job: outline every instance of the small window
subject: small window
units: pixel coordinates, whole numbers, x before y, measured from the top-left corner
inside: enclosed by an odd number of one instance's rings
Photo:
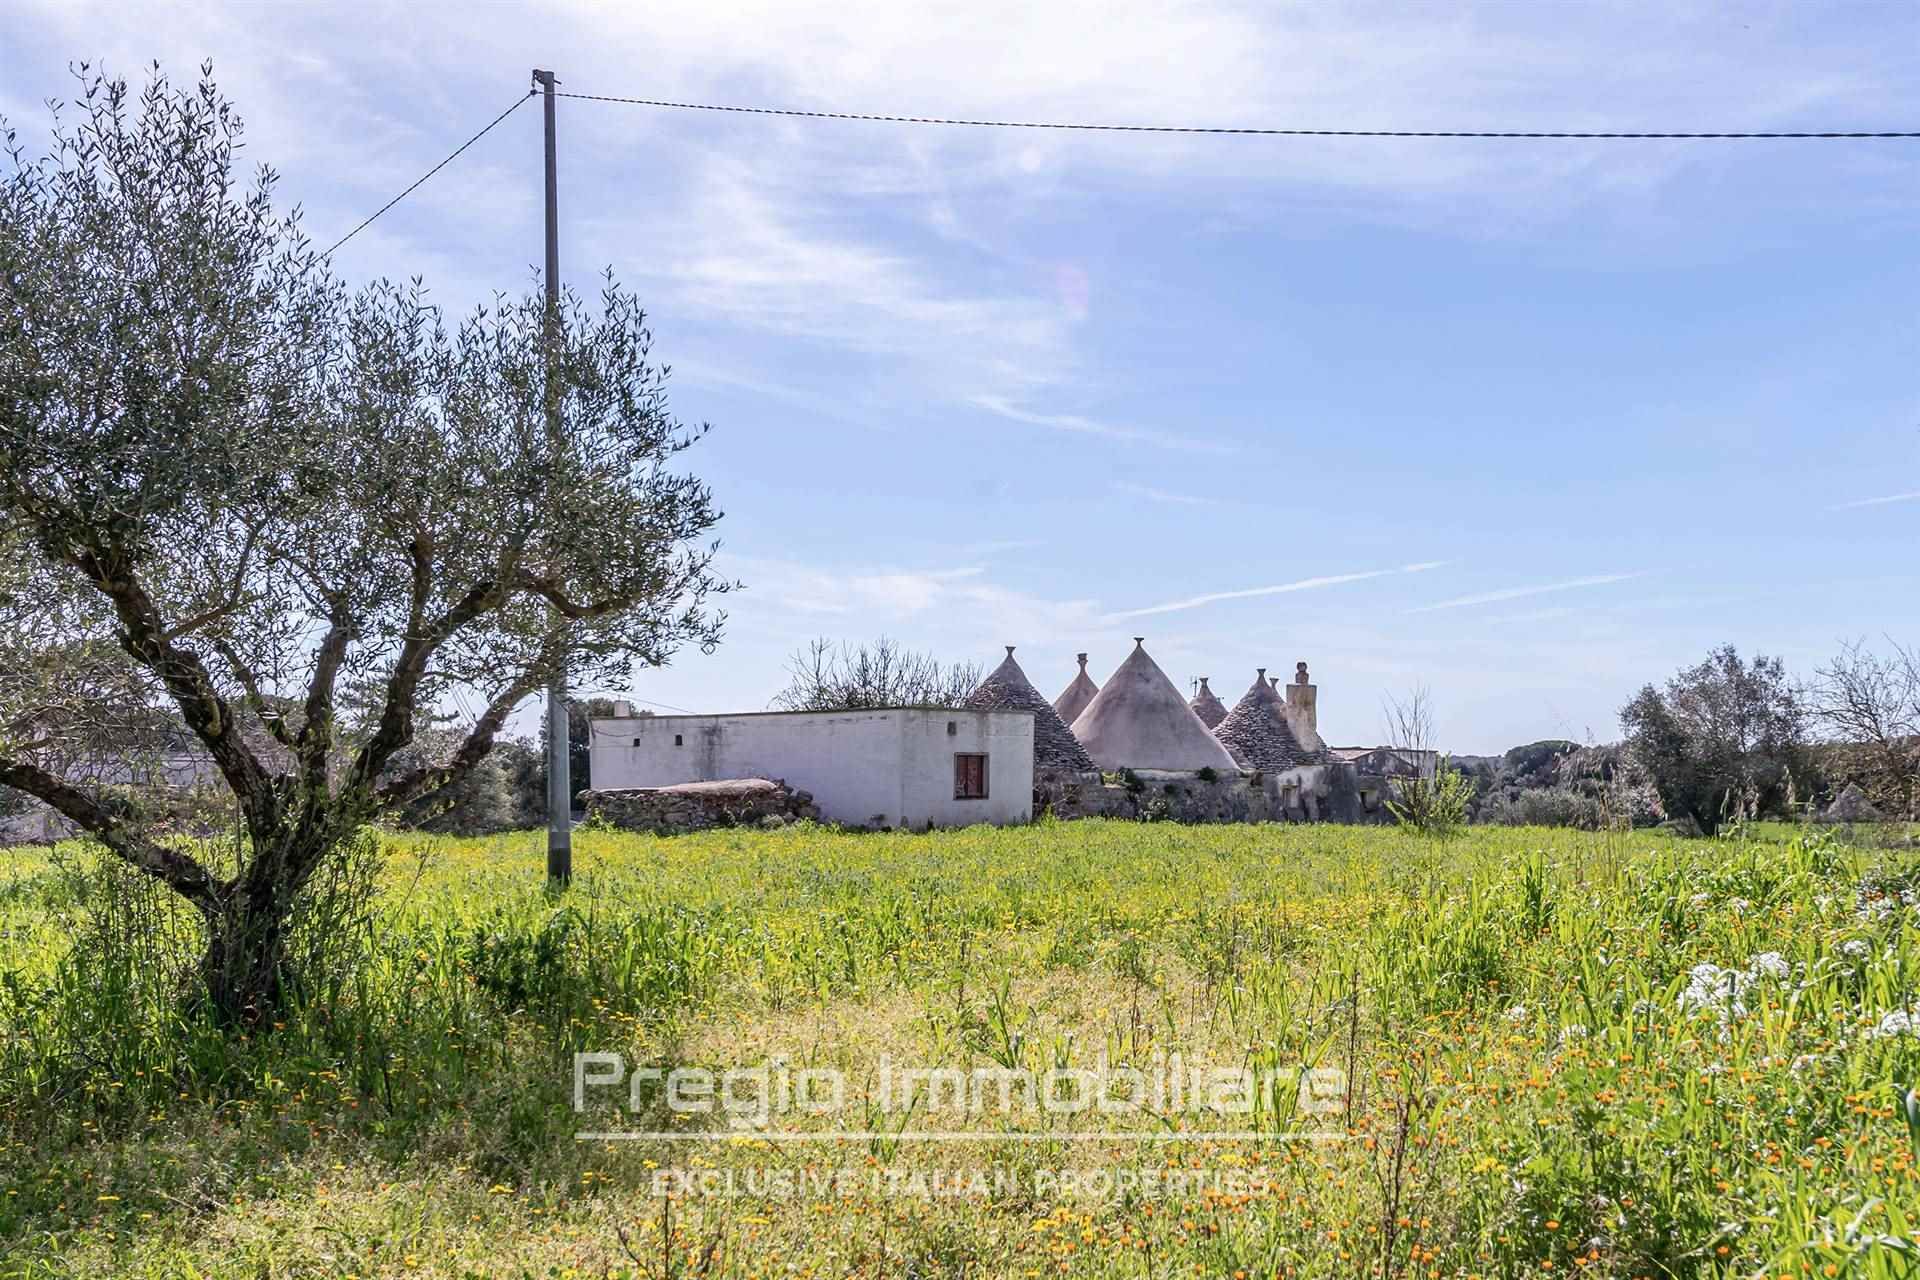
[[[631,744],[634,748],[640,747],[642,742],[641,738],[634,737]]]
[[[988,797],[988,756],[984,754],[957,753],[954,757],[955,799],[983,799]]]
[[[683,745],[683,736],[679,734],[674,735],[674,745],[679,746]]]

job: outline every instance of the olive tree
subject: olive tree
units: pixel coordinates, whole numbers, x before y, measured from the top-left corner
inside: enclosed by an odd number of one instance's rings
[[[114,854],[188,900],[206,920],[205,995],[221,1018],[244,1023],[281,1003],[287,924],[305,886],[377,816],[458,780],[484,758],[513,710],[556,677],[620,689],[635,665],[660,665],[681,645],[713,646],[725,616],[712,610],[715,508],[708,487],[672,466],[702,434],[671,417],[639,303],[610,280],[596,299],[501,298],[450,324],[417,281],[346,290],[274,201],[275,174],[236,171],[242,124],[205,69],[191,90],[154,76],[141,94],[84,69],[76,123],[56,114],[52,147],[33,158],[6,127],[12,166],[0,184],[0,783],[44,800]],[[108,726],[161,708],[190,735],[232,799],[242,853],[219,865],[156,833],[126,789],[92,785],[71,768],[74,725]],[[454,751],[407,766],[421,712],[456,696],[481,700]],[[371,715],[343,710],[346,690],[371,690]]]
[[[1803,778],[1809,773],[1806,746],[1807,708],[1780,659],[1756,654],[1749,663],[1728,644],[1714,650],[1699,664],[1676,673],[1661,690],[1647,684],[1620,712],[1627,749],[1635,765],[1646,772],[1670,818],[1692,818],[1704,831],[1715,831],[1724,821],[1789,813],[1795,774]]]

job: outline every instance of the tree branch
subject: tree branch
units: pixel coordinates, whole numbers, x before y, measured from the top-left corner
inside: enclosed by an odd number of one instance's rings
[[[329,629],[318,650],[303,712],[297,747],[308,786],[317,791],[326,789],[327,762],[334,739],[333,719],[335,686],[339,671],[346,657],[352,634],[350,620],[342,608],[336,605],[331,615]]]
[[[528,672],[492,701],[447,765],[424,767],[401,777],[376,792],[376,801],[381,808],[392,808],[448,786],[471,771],[491,751],[495,736],[515,707],[545,683],[541,677]]]
[[[203,742],[248,816],[250,828],[257,831],[269,828],[279,814],[270,775],[239,732],[238,720],[217,690],[208,672],[195,653],[173,644],[160,620],[156,606],[136,578],[126,555],[76,547],[70,559],[112,603],[122,627],[120,641],[128,654],[161,678],[189,726]]]
[[[210,641],[211,646],[227,663],[237,682],[241,685],[248,704],[269,733],[284,746],[291,748],[296,744],[279,717],[266,715],[268,704],[254,673],[240,658],[236,651],[224,641],[216,638]]]
[[[633,606],[646,593],[637,591],[629,595],[623,595],[583,604],[575,601],[566,595],[562,584],[550,578],[522,575],[517,585],[547,601],[557,613],[570,620],[579,621],[595,619]]]
[[[239,609],[243,605],[246,576],[258,535],[258,529],[250,528],[241,551],[232,586],[223,602],[168,628],[163,635],[164,640],[171,642],[191,633],[206,625]]]
[[[127,806],[86,792],[30,762],[0,758],[0,783],[40,799],[94,836],[100,843],[130,865],[164,883],[209,915],[218,911],[229,886],[211,874],[191,856],[144,838],[130,826]]]
[[[358,754],[349,773],[348,787],[370,789],[395,752],[411,741],[418,686],[434,653],[461,628],[500,604],[505,595],[498,583],[482,582],[474,587],[428,627],[411,627],[388,684],[388,697],[375,732]],[[424,596],[431,584],[421,563],[425,550],[416,555],[414,604],[411,613],[416,625],[424,615]]]

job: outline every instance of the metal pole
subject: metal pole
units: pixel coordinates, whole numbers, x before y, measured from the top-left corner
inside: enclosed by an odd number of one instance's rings
[[[547,690],[547,775],[548,841],[547,866],[549,882],[564,887],[570,882],[572,866],[570,760],[570,716],[567,703],[564,671],[554,677]],[[534,69],[533,80],[543,88],[544,122],[546,338],[547,378],[546,410],[550,444],[557,453],[561,438],[560,406],[553,370],[557,344],[560,299],[557,216],[557,176],[555,110],[556,77],[551,71]],[[549,492],[550,503],[559,496]]]

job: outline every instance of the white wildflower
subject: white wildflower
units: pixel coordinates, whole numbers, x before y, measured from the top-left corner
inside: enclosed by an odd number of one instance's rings
[[[1709,962],[1703,962],[1690,969],[1689,981],[1678,1000],[1682,1011],[1705,1010],[1714,1012],[1724,1021],[1731,1017],[1743,1017],[1748,1010],[1741,998],[1753,984],[1754,977],[1744,970],[1723,968]]]
[[[1916,1020],[1910,1013],[1904,1010],[1897,1010],[1885,1014],[1880,1020],[1877,1026],[1867,1032],[1869,1038],[1884,1038],[1908,1035],[1920,1035],[1920,1020]]]

